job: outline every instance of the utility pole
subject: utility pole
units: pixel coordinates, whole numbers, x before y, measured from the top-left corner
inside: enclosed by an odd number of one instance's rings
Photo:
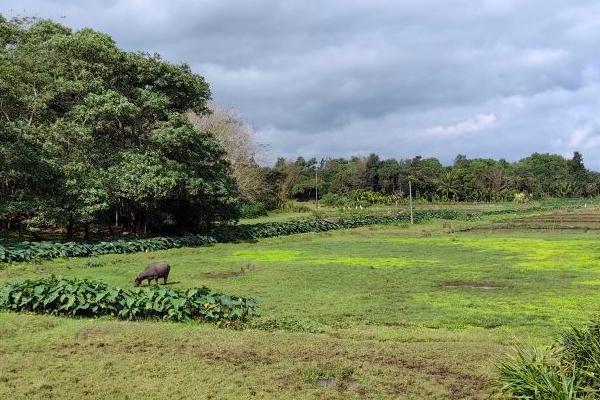
[[[409,195],[410,213],[410,223],[412,224],[414,223],[413,216],[413,212],[412,195],[412,191],[411,180],[409,180]]]
[[[318,165],[319,164],[315,163],[315,200],[316,208],[317,210],[319,205],[318,202]]]

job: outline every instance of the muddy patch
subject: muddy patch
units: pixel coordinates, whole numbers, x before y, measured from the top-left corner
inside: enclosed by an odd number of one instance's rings
[[[443,288],[466,288],[470,289],[491,290],[495,290],[504,288],[505,286],[490,282],[472,281],[460,280],[455,281],[446,281],[439,284],[438,287]]]

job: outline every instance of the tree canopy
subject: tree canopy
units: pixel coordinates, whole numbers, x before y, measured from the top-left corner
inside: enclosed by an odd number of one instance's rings
[[[444,167],[437,158],[382,159],[374,153],[366,157],[336,158],[324,159],[319,163],[314,158],[307,162],[303,157],[290,161],[279,159],[272,169],[282,176],[281,194],[286,198],[300,200],[314,199],[315,184],[314,171],[317,165],[319,177],[319,194],[324,196],[330,193],[345,196],[354,191],[370,191],[405,198],[408,194],[408,181],[412,182],[413,196],[428,200],[477,201],[489,201],[512,200],[517,193],[525,193],[535,197],[567,197],[596,196],[600,194],[600,174],[586,170],[581,153],[575,152],[570,160],[560,155],[535,153],[517,162],[478,158],[469,159],[464,155],[458,155],[453,165]]]
[[[237,218],[237,189],[223,148],[215,137],[195,129],[186,116],[187,112],[206,113],[210,92],[209,86],[202,76],[192,73],[188,65],[165,62],[160,56],[120,50],[109,35],[89,29],[75,31],[49,20],[7,20],[0,16],[0,220],[5,224],[22,224],[32,228],[46,226],[86,227],[94,223],[106,223],[133,230],[200,230],[216,222]]]

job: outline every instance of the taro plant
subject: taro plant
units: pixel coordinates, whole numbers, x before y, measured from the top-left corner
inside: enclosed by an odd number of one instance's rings
[[[19,312],[30,312],[82,317],[94,317],[109,315],[122,319],[134,320],[139,319],[160,319],[174,321],[199,320],[221,323],[236,321],[245,321],[259,314],[257,304],[254,299],[228,295],[212,291],[205,287],[180,290],[157,286],[131,290],[112,287],[100,281],[58,278],[52,276],[47,278],[19,280],[8,284],[0,289],[0,309]]]

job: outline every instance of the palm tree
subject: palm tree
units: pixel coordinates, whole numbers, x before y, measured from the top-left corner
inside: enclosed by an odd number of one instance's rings
[[[439,176],[436,183],[437,188],[436,190],[444,199],[449,200],[456,200],[458,194],[459,188],[458,181],[456,175],[452,169],[449,169]]]

